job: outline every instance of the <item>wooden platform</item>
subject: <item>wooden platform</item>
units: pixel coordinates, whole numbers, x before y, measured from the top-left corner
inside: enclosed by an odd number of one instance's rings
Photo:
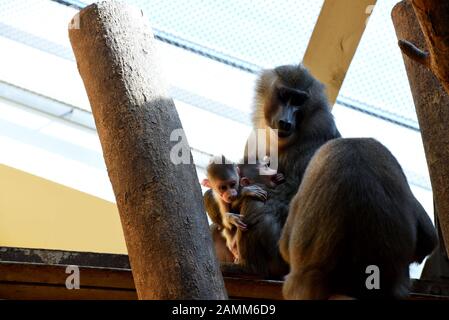
[[[122,255],[76,252],[0,247],[0,299],[137,299],[136,293],[127,255]],[[282,282],[278,281],[251,279],[242,276],[236,277],[231,277],[224,275],[226,288],[231,299],[282,299]],[[412,299],[449,299],[449,283],[439,283],[431,281],[414,280]],[[65,283],[68,274],[65,273],[67,265],[74,265],[79,266],[80,274],[80,290],[67,290]]]

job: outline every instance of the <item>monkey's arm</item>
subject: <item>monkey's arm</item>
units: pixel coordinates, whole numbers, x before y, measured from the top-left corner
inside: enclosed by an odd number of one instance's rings
[[[222,232],[222,228],[218,227],[214,222],[210,227],[211,232],[216,254],[219,261],[223,263],[233,263],[234,259],[233,255],[228,248],[226,243],[226,239],[223,237]]]
[[[223,223],[227,227],[231,227],[231,224],[244,231],[247,230],[247,224],[243,222],[244,215],[240,214],[242,206],[250,200],[260,202],[265,202],[267,198],[267,192],[261,187],[257,185],[252,185],[244,187],[240,190],[239,196],[237,200],[233,201],[232,206],[232,211],[238,213],[226,213]]]
[[[240,270],[235,269],[226,271],[231,272],[238,272],[246,274],[257,274],[260,278],[281,279],[288,271],[288,267],[282,259],[279,253],[278,241],[281,231],[281,226],[277,221],[277,216],[268,213],[274,208],[263,202],[247,196],[241,207],[241,212],[244,217],[244,222],[248,224],[248,230],[243,232],[237,231],[237,249],[240,255]]]
[[[232,208],[240,213],[240,209],[243,203],[247,197],[252,198],[252,199],[264,202],[267,200],[267,191],[266,191],[261,187],[257,185],[249,185],[251,186],[246,186],[241,188],[238,199],[233,202],[232,204]]]
[[[207,213],[212,222],[218,226],[219,228],[223,228],[224,227],[220,210],[219,206],[213,194],[213,190],[209,188],[205,193],[203,197],[204,206]]]
[[[204,206],[207,213],[212,222],[221,230],[226,229],[232,230],[236,227],[243,230],[246,230],[246,224],[242,222],[241,215],[238,213],[234,213],[228,212],[230,209],[223,204],[218,203],[216,198],[214,197],[213,190],[209,188],[205,193],[203,197]]]
[[[284,174],[280,173],[278,173],[272,177],[272,181],[277,185],[284,183],[286,181],[285,178]]]
[[[247,229],[247,225],[242,221],[243,217],[242,215],[236,213],[226,212],[223,216],[223,223],[224,227],[230,230],[231,230],[235,227],[234,226],[238,228],[238,229],[245,230]]]

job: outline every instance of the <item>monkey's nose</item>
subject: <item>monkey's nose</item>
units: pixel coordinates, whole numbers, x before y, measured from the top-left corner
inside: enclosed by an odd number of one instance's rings
[[[285,131],[287,132],[291,130],[292,126],[292,124],[290,122],[282,120],[280,120],[278,124],[280,130]]]

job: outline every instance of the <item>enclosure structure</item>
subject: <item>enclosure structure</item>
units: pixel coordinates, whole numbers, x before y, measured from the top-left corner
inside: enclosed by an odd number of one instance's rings
[[[2,248],[0,259],[0,297],[31,298],[136,298],[134,282],[141,298],[224,298],[223,283],[212,255],[211,244],[201,206],[199,187],[192,165],[181,170],[169,165],[161,167],[161,163],[168,164],[169,159],[160,159],[159,154],[169,154],[170,145],[164,139],[172,129],[181,127],[172,103],[160,86],[156,63],[152,58],[151,40],[137,37],[144,35],[151,38],[138,23],[143,18],[135,16],[135,21],[121,13],[126,10],[110,4],[101,4],[85,9],[89,14],[101,12],[103,20],[90,17],[85,25],[99,32],[81,36],[71,29],[72,41],[92,106],[111,180],[116,196],[131,262],[123,255],[111,255],[76,252]],[[365,27],[366,12],[362,8],[374,5],[375,1],[365,1],[363,6],[352,6],[350,1],[326,1],[304,58],[305,62],[330,89],[330,99],[335,99]],[[228,277],[224,276],[224,282],[230,298],[281,298],[281,282]],[[418,280],[414,282],[412,298],[448,296],[448,287],[441,278],[432,281]],[[65,290],[65,265],[79,265],[85,278],[83,288],[79,290]],[[338,70],[315,69],[313,57],[322,57],[323,65],[338,65]],[[341,27],[331,31],[336,41],[327,41],[332,18]],[[118,31],[123,22],[135,32],[125,35]],[[199,273],[208,275],[206,283],[195,283]],[[179,258],[178,264],[168,266],[160,261]],[[193,278],[185,282],[178,281],[185,271]],[[152,286],[163,288],[159,297],[151,292]],[[164,220],[157,214],[162,211],[173,213]],[[438,211],[442,222],[447,215],[444,209]],[[426,140],[423,135],[425,147],[437,137],[433,136]],[[358,23],[347,25],[348,16],[353,17]],[[133,52],[142,42],[144,47],[143,52]],[[133,39],[135,45],[128,48],[128,39]],[[106,60],[99,59],[106,50]],[[142,243],[151,243],[149,250]],[[438,127],[443,136],[445,128]],[[159,238],[158,231],[167,238]],[[327,53],[339,50],[337,55]],[[134,279],[130,272],[130,264],[133,270]],[[194,186],[192,195],[186,188],[190,189]],[[331,11],[339,14],[330,16]],[[80,22],[84,23],[82,12]],[[434,82],[432,89],[439,83]],[[137,192],[139,196],[130,195]]]
[[[80,29],[70,29],[69,34],[78,63],[78,67],[88,94],[121,218],[135,282],[140,298],[167,299],[226,299],[222,280],[212,247],[212,242],[202,203],[201,192],[193,162],[178,164],[172,158],[172,150],[177,142],[171,141],[172,132],[183,129],[172,101],[167,95],[159,75],[151,30],[140,12],[121,3],[112,1],[94,4],[84,9],[73,19],[79,19],[81,25]],[[188,149],[187,141],[180,141]]]
[[[447,40],[444,35],[449,32],[449,27],[445,19],[449,13],[449,7],[445,4],[429,1],[425,3],[421,1],[402,1],[393,8],[392,16],[400,46],[404,54],[404,62],[406,67],[418,117],[419,122],[434,193],[435,206],[440,239],[439,249],[429,261],[423,276],[430,278],[447,277],[448,273],[447,246],[449,234],[448,221],[449,216],[447,194],[448,178],[448,171],[447,160],[449,155],[446,147],[449,142],[448,138],[449,94],[444,90],[445,81],[439,81],[432,71],[442,79],[442,72],[436,69],[444,68],[447,58],[442,56],[440,47],[444,47]],[[436,25],[431,32],[429,28],[432,23]],[[433,16],[433,23],[428,19]],[[430,55],[427,51],[430,46]]]

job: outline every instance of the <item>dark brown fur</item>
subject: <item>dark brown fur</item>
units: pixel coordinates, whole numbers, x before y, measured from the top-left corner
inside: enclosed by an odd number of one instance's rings
[[[358,138],[360,139],[337,139],[329,142],[319,149],[309,164],[298,192],[292,201],[289,215],[280,242],[281,254],[290,265],[290,271],[283,288],[284,296],[289,299],[327,299],[336,293],[361,299],[366,298],[404,298],[408,295],[409,283],[409,263],[420,262],[431,253],[437,242],[435,230],[426,212],[413,195],[400,165],[391,153],[381,144],[373,139]],[[365,272],[368,265],[376,265],[380,271],[380,289],[367,289],[365,282],[369,275]]]

